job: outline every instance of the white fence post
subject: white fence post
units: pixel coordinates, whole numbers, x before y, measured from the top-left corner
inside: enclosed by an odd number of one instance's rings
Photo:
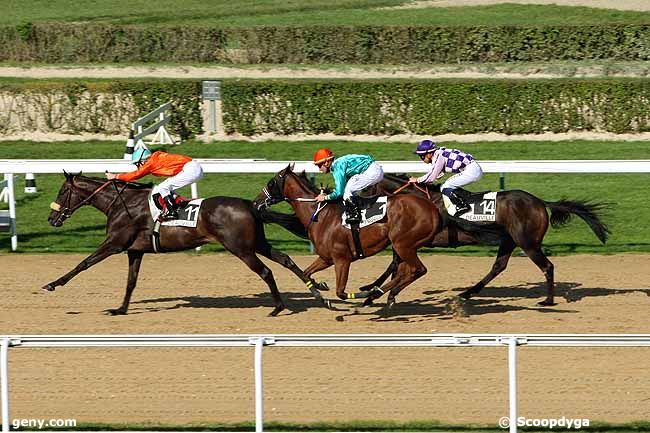
[[[255,429],[256,433],[263,433],[264,400],[263,389],[263,375],[262,352],[264,344],[264,337],[259,337],[254,339],[253,339],[255,346],[254,362],[255,382]]]
[[[0,395],[2,414],[2,433],[8,433],[10,428],[9,419],[9,395],[8,358],[9,338],[2,338],[0,341]]]
[[[516,353],[518,341],[516,337],[511,337],[508,342],[509,382],[509,417],[510,421],[509,428],[509,433],[517,433],[517,414],[518,410],[517,405],[517,362]]]

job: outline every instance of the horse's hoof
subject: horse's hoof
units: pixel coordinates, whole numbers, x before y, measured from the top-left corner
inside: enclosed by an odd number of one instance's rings
[[[315,287],[316,285],[317,290],[322,291],[328,291],[330,290],[326,282],[318,282],[320,283],[316,283]]]
[[[458,295],[458,297],[464,300],[467,300],[471,298],[473,294],[473,293],[469,291],[465,291]]]
[[[283,306],[276,306],[273,311],[270,313],[269,314],[270,317],[276,317],[279,313],[285,309],[285,307]]]
[[[372,298],[368,297],[369,298],[366,298],[362,305],[364,307],[372,306],[374,303]]]
[[[41,287],[41,289],[45,291],[50,292],[55,291],[55,286],[51,283],[48,284]]]
[[[113,309],[105,310],[105,314],[113,316],[122,315],[127,315],[126,310],[118,308],[119,309]]]
[[[542,306],[553,306],[557,305],[556,303],[551,300],[546,299],[546,300],[540,302],[539,301],[537,305]]]
[[[332,305],[330,300],[328,299],[324,299],[323,297],[322,301],[326,308],[331,310],[332,309]]]

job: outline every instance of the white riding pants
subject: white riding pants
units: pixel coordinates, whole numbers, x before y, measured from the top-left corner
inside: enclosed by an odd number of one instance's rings
[[[480,166],[476,161],[472,161],[471,163],[466,166],[464,170],[449,178],[441,185],[440,190],[443,191],[447,188],[451,188],[454,189],[468,184],[477,181],[481,178],[483,174],[482,170]]]
[[[201,165],[194,160],[193,160],[186,163],[181,171],[177,174],[168,178],[153,188],[153,193],[159,192],[163,198],[164,197],[170,194],[174,191],[178,189],[196,182],[202,178],[203,172]]]
[[[365,171],[351,177],[346,184],[343,195],[343,200],[348,200],[355,192],[380,182],[384,178],[384,173],[382,167],[377,162],[373,162]]]

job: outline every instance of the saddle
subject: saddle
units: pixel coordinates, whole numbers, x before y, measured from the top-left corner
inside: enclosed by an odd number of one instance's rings
[[[460,188],[456,188],[455,191],[457,194],[469,204],[479,202],[483,200],[485,195],[492,192],[488,190],[479,192],[473,192]]]
[[[383,196],[377,195],[378,196],[366,197],[357,197],[357,201],[361,214],[362,219],[359,225],[359,229],[365,227],[379,221],[385,217],[387,209],[387,196]],[[346,223],[347,216],[345,212],[345,208],[342,201],[337,204],[343,209],[342,223],[347,229],[352,227]]]
[[[200,207],[204,199],[195,199],[182,197],[174,195],[175,202],[179,205],[178,212],[179,216],[178,219],[162,222],[162,226],[173,226],[196,227]],[[158,221],[158,218],[162,210],[160,204],[155,202],[150,194],[148,199],[150,211],[152,217],[154,221]]]

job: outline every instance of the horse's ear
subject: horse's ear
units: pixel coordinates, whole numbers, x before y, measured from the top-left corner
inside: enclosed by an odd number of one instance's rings
[[[64,168],[63,173],[66,179],[70,179],[71,178],[71,174],[69,174]]]
[[[291,171],[293,171],[295,166],[295,162],[293,162],[289,164],[289,167]]]

